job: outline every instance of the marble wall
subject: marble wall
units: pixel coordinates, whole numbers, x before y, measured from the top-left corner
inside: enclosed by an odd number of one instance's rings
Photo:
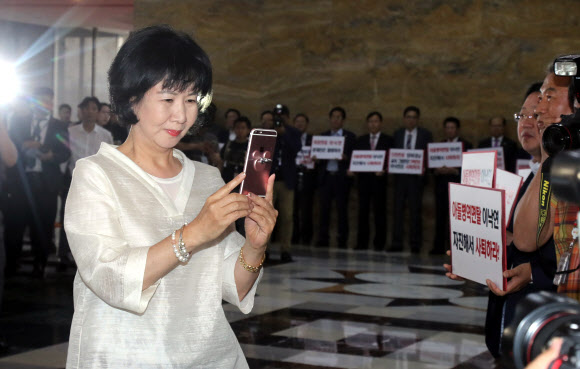
[[[364,119],[369,110],[380,110],[386,118],[385,131],[391,132],[400,125],[403,107],[413,104],[422,108],[423,125],[433,130],[436,139],[442,138],[441,121],[451,114],[463,121],[463,135],[473,142],[487,134],[487,120],[493,115],[511,116],[520,106],[527,84],[543,78],[545,66],[559,53],[580,52],[580,39],[577,32],[580,15],[580,3],[576,0],[542,1],[422,0],[292,0],[267,1],[263,0],[210,1],[190,0],[135,0],[135,24],[137,28],[155,23],[167,23],[192,34],[210,55],[215,71],[215,100],[221,112],[230,107],[236,107],[256,122],[260,112],[278,102],[286,103],[293,113],[304,112],[310,115],[312,131],[327,129],[327,113],[332,106],[340,105],[346,108],[348,116],[346,127],[358,133],[365,132]],[[515,138],[515,124],[510,120],[508,135]]]
[[[221,117],[228,107],[236,107],[256,123],[260,112],[279,102],[287,104],[293,114],[305,111],[311,118],[310,132],[317,133],[328,128],[328,111],[338,104],[346,108],[348,116],[345,127],[360,135],[366,131],[364,120],[368,112],[379,109],[385,118],[384,132],[391,133],[401,125],[402,112],[405,106],[416,105],[422,109],[422,124],[432,130],[437,141],[443,138],[442,120],[451,114],[462,120],[462,135],[474,143],[488,135],[487,121],[491,116],[502,115],[508,118],[507,135],[516,139],[516,125],[511,117],[519,110],[527,87],[533,82],[542,80],[547,66],[556,55],[580,52],[579,24],[580,0],[543,1],[539,0],[287,0],[211,0],[135,0],[135,28],[164,22],[192,34],[210,55],[215,71],[215,99]],[[424,198],[424,250],[429,250],[433,241],[435,202],[432,180],[428,180]],[[356,211],[351,211],[351,245],[355,238]],[[356,191],[351,191],[350,208],[357,209]],[[388,208],[392,208],[392,195],[388,196]],[[389,228],[393,216],[389,210]],[[393,194],[391,182],[388,191]]]

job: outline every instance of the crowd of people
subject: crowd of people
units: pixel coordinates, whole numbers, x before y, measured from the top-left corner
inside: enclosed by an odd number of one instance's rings
[[[375,173],[353,173],[349,171],[352,150],[388,150],[392,148],[426,150],[433,137],[432,133],[419,125],[421,110],[414,105],[403,109],[402,126],[391,136],[384,133],[383,115],[378,111],[371,111],[366,118],[367,133],[358,137],[345,127],[347,112],[342,106],[333,107],[328,114],[328,131],[312,132],[309,128],[310,120],[306,113],[298,113],[292,118],[288,107],[282,104],[261,113],[257,125],[233,107],[225,111],[223,125],[216,121],[217,106],[213,103],[197,119],[198,123],[175,145],[189,158],[218,168],[225,182],[230,181],[243,171],[251,128],[275,129],[278,136],[272,171],[276,176],[274,201],[281,214],[272,240],[280,244],[282,261],[292,261],[291,244],[298,244],[330,247],[330,222],[333,205],[336,210],[336,248],[347,248],[349,240],[349,194],[355,183],[358,190],[358,216],[355,249],[397,252],[405,249],[404,230],[405,209],[409,212],[408,246],[411,252],[420,254],[423,243],[422,205],[426,175],[435,177],[436,218],[437,226],[431,254],[444,254],[448,244],[448,182],[459,182],[460,168],[438,168],[420,175],[394,174],[393,229],[388,245],[387,206],[387,161],[383,170]],[[17,164],[7,170],[2,202],[4,208],[15,209],[5,221],[6,275],[11,276],[18,272],[25,231],[29,231],[31,247],[34,256],[33,277],[43,278],[49,253],[57,250],[59,271],[74,266],[64,227],[59,228],[59,237],[55,237],[55,219],[64,219],[64,208],[73,171],[78,160],[96,154],[102,143],[120,145],[128,138],[129,128],[120,123],[110,104],[101,102],[94,96],[85,97],[77,106],[78,122],[71,121],[72,109],[68,103],[58,106],[58,120],[53,113],[54,95],[50,88],[37,88],[28,98],[17,102],[6,116],[6,129],[20,154]],[[503,117],[492,117],[489,122],[491,136],[479,142],[478,147],[503,147],[507,170],[514,171],[516,157],[526,157],[520,153],[515,142],[504,136],[506,121]],[[344,149],[340,160],[319,160],[314,156],[305,161],[313,136],[344,136]],[[460,136],[460,119],[448,116],[443,122],[445,142],[463,141],[464,151],[473,146]],[[317,200],[319,207],[319,219],[313,220],[313,204]],[[237,231],[244,235],[243,220],[237,220]],[[372,212],[375,226],[369,226]],[[61,205],[57,216],[58,197]],[[318,223],[317,233],[312,227]]]

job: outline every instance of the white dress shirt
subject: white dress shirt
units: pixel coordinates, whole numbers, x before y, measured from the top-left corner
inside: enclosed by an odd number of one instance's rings
[[[96,124],[91,132],[87,132],[84,128],[82,123],[68,128],[71,154],[68,165],[70,173],[72,173],[75,167],[77,160],[96,154],[98,151],[102,142],[110,144],[113,144],[113,139],[111,133],[107,130]]]
[[[330,172],[337,172],[339,168],[339,161],[337,160],[328,160],[326,170]],[[336,131],[331,131],[330,136],[343,136],[343,130],[342,128]]]
[[[40,117],[35,115],[31,127],[31,136],[35,139],[34,135],[37,124],[41,130],[39,131],[40,137],[36,141],[42,144],[45,142],[50,115]],[[42,164],[40,159],[36,158],[32,167],[26,168],[26,172],[42,172]],[[37,149],[32,149],[27,151],[26,155],[37,157],[39,153]]]
[[[410,149],[415,149],[416,145],[417,135],[417,129],[416,127],[411,131],[405,130],[405,135],[403,144],[405,149],[407,149],[407,144],[408,136],[411,135],[411,145]]]

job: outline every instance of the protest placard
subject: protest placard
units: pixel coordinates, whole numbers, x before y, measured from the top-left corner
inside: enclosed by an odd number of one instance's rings
[[[434,168],[447,167],[451,168],[456,167],[461,167],[462,162],[463,142],[442,142],[440,143],[429,143],[427,151],[428,159],[428,168]]]
[[[345,137],[341,136],[313,136],[312,139],[311,152],[311,156],[318,159],[327,160],[341,160],[344,148]]]
[[[309,146],[302,146],[301,150],[297,153],[296,159],[296,163],[297,165],[301,165],[308,169],[314,169],[315,165],[315,164],[312,160],[310,153],[311,153],[311,147]]]
[[[493,151],[497,152],[497,156],[496,158],[497,162],[496,167],[500,169],[504,169],[505,171],[505,163],[503,147],[488,147],[490,148],[485,148],[471,149],[467,151],[470,152],[482,152]]]
[[[424,150],[392,149],[390,148],[388,158],[388,173],[422,175],[424,168],[423,164],[424,154]]]
[[[524,178],[527,178],[530,173],[531,173],[530,160],[528,159],[517,159],[516,162],[516,174]]]
[[[355,150],[352,152],[350,166],[349,170],[353,172],[380,172],[384,170],[385,159],[386,155],[386,150]]]
[[[503,273],[506,269],[506,257],[504,220],[505,212],[504,190],[468,186],[450,182],[449,186],[450,222],[450,238],[452,273],[462,277],[485,285],[488,278],[501,289],[505,291],[507,286],[507,279],[503,277]]]
[[[504,170],[498,169],[496,170],[495,189],[503,189],[505,192],[504,200],[505,200],[506,217],[505,218],[506,223],[505,225],[507,228],[507,223],[511,217],[516,199],[518,195],[520,189],[524,179],[520,176]]]
[[[496,169],[496,162],[497,151],[481,151],[479,152],[467,152],[463,154],[461,177],[461,184],[484,187],[493,188],[494,186],[494,180]]]

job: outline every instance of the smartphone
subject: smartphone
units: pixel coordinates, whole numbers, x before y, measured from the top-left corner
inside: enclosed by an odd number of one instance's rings
[[[270,129],[252,129],[250,133],[244,168],[246,176],[240,187],[240,193],[246,195],[251,193],[265,198],[266,192],[267,184],[273,162],[272,163],[277,137],[277,131]]]

